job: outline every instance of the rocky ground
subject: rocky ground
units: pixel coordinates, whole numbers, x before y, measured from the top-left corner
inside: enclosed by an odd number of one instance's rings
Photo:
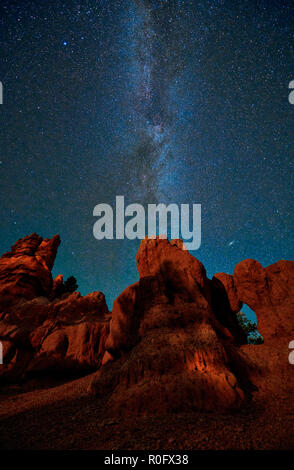
[[[3,388],[0,395],[0,449],[18,449],[37,450],[44,449],[121,450],[179,450],[218,449],[294,449],[294,403],[285,396],[274,400],[265,407],[254,399],[250,404],[237,413],[213,413],[195,412],[135,417],[128,419],[116,418],[104,418],[103,413],[104,402],[88,396],[86,391],[93,375],[88,376],[63,383],[46,379],[41,382],[32,381],[21,387],[16,385]]]

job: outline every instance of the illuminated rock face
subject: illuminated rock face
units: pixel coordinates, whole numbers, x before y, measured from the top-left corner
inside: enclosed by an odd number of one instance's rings
[[[14,305],[19,301],[32,299],[39,296],[43,296],[47,297],[51,291],[53,282],[51,272],[53,266],[60,240],[59,236],[55,235],[52,239],[44,239],[35,233],[31,235],[19,240],[12,246],[10,251],[2,255],[0,259],[0,311],[4,311]]]
[[[3,345],[4,364],[0,369],[0,380],[5,381],[16,381],[27,377],[31,374],[47,371],[66,371],[82,373],[97,369],[100,365],[105,351],[104,346],[109,330],[109,315],[104,296],[101,292],[94,292],[84,297],[77,292],[70,294],[65,294],[60,298],[54,298],[59,284],[63,281],[59,274],[53,283],[51,272],[60,241],[59,236],[44,240],[35,233],[16,242],[9,252],[3,255],[0,260],[0,300],[1,304],[0,327],[0,339]]]
[[[107,351],[103,366],[93,381],[91,391],[100,395],[105,387],[110,388],[113,383],[113,391],[106,406],[105,412],[114,415],[146,414],[160,412],[187,411],[192,409],[219,410],[238,408],[249,396],[249,385],[247,377],[236,372],[235,364],[238,360],[234,345],[234,338],[229,330],[217,320],[211,305],[211,282],[207,278],[203,265],[175,242],[156,238],[142,241],[137,256],[137,265],[140,276],[140,281],[127,288],[114,302],[109,336],[106,342]]]
[[[233,277],[239,299],[250,307],[256,313],[258,330],[264,338],[265,342],[269,341],[274,342],[281,342],[284,337],[294,339],[294,261],[289,261],[281,260],[265,268],[262,267],[260,263],[252,259],[246,259],[238,264],[235,268]]]
[[[95,370],[100,366],[105,350],[105,343],[109,330],[109,315],[104,296],[101,292],[95,292],[83,297],[77,292],[70,294],[66,294],[52,302],[42,296],[20,304],[12,311],[7,313],[0,323],[0,337],[5,340],[4,366],[0,368],[0,379],[16,381],[36,374],[40,372],[62,372],[82,373]]]

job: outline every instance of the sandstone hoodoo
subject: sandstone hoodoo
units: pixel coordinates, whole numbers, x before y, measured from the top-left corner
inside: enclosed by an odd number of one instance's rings
[[[19,240],[12,246],[10,251],[2,255],[0,259],[0,312],[21,300],[25,299],[29,300],[39,296],[48,296],[52,288],[52,278],[51,271],[53,266],[60,240],[59,236],[55,235],[52,239],[44,239],[35,233],[31,235]]]
[[[237,408],[250,398],[250,384],[243,367],[241,373],[236,366],[242,361],[238,356],[235,339],[228,325],[223,324],[214,313],[211,300],[212,293],[211,284],[201,263],[182,248],[182,241],[155,238],[142,240],[137,256],[137,265],[140,277],[139,281],[125,290],[114,302],[109,336],[106,342],[106,351],[102,367],[98,372],[91,386],[91,392],[103,394],[104,388],[113,389],[105,409],[107,414],[146,414],[156,412],[185,411],[193,409],[222,410]],[[230,322],[237,325],[236,317]],[[227,314],[235,315],[231,309]]]
[[[109,313],[104,296],[101,292],[94,292],[83,297],[78,292],[62,294],[61,298],[55,296],[57,288],[63,282],[63,278],[60,274],[53,283],[51,273],[60,240],[57,235],[50,239],[44,240],[35,233],[17,242],[12,248],[10,252],[3,255],[0,260],[0,280],[1,304],[0,339],[3,345],[4,355],[4,363],[0,369],[0,381],[17,381],[34,374],[46,371],[50,372],[65,371],[84,373],[98,368],[104,354],[104,346],[109,327]]]

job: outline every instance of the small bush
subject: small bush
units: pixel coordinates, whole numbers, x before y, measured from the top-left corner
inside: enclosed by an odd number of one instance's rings
[[[74,276],[70,276],[64,283],[64,292],[75,292],[78,288],[78,286],[76,278]]]
[[[248,344],[263,344],[264,340],[262,336],[258,332],[256,323],[253,322],[248,319],[244,313],[240,311],[240,312],[237,313],[237,318],[239,323],[245,334],[246,335]]]
[[[73,276],[71,276],[65,280],[62,285],[58,285],[57,289],[56,289],[54,297],[56,298],[60,298],[63,294],[75,292],[78,288],[78,286],[76,278]]]

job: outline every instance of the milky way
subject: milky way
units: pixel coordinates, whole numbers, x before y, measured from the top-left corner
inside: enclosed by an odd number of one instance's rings
[[[166,170],[165,166],[167,158],[171,156],[170,141],[171,128],[170,127],[168,93],[170,84],[169,67],[166,47],[158,49],[158,44],[162,37],[162,32],[150,3],[146,1],[136,1],[131,3],[129,12],[130,16],[131,34],[130,52],[132,59],[130,77],[133,87],[133,95],[131,100],[133,117],[136,124],[136,130],[138,138],[133,154],[130,155],[130,159],[135,159],[137,163],[135,171],[132,175],[134,179],[134,193],[140,201],[149,202],[156,202],[160,200],[160,181]]]
[[[138,279],[135,258],[139,240],[96,241],[93,236],[93,207],[99,203],[115,204],[116,195],[124,195],[127,203],[200,203],[202,207],[202,246],[194,255],[205,264],[209,277],[221,270],[232,274],[235,264],[245,258],[255,258],[266,266],[282,258],[293,259],[293,214],[294,106],[288,102],[288,83],[294,79],[294,12],[292,0],[271,1],[217,0],[87,0],[79,2],[1,0],[0,9],[0,79],[3,83],[4,104],[0,105],[1,237],[0,251],[5,252],[15,240],[35,231],[45,237],[59,233],[62,241],[53,274],[75,275],[82,293],[100,290],[104,292],[110,308],[113,300],[125,287]]]

